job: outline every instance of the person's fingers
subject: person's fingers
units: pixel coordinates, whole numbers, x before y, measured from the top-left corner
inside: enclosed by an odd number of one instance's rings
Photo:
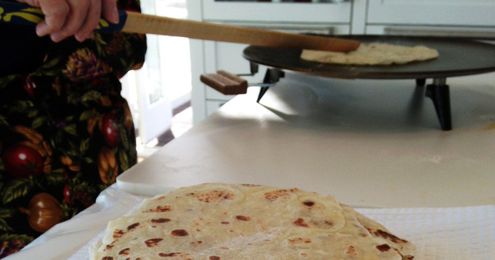
[[[52,41],[58,42],[64,39],[77,33],[80,29],[82,25],[86,20],[88,16],[90,1],[84,0],[67,0],[70,10],[65,23],[61,29],[61,30],[54,32],[50,34]],[[46,1],[55,1],[53,0],[41,0],[40,4]]]
[[[58,42],[70,36],[74,35],[78,41],[83,41],[91,36],[94,29],[98,26],[99,20],[102,17],[113,23],[118,23],[119,19],[116,0],[17,0],[23,2],[32,6],[39,7],[45,15],[45,20],[37,25],[36,31],[39,36],[49,35],[53,41]]]
[[[103,0],[101,1],[102,9],[102,17],[106,19],[110,22],[114,23],[118,23],[119,21],[119,16],[117,6],[117,1],[115,0]]]
[[[93,31],[98,25],[101,15],[101,10],[102,8],[100,0],[88,0],[90,4],[88,13],[86,19],[84,23],[79,30],[75,35],[76,39],[81,42],[85,40],[91,35]]]
[[[67,17],[70,11],[70,6],[63,0],[27,0],[23,2],[36,7],[39,7],[45,15],[45,20],[37,25],[36,32],[38,36],[44,36],[55,32],[60,30],[64,26]]]

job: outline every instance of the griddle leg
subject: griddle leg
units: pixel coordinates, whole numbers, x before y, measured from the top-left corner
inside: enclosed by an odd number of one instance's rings
[[[427,85],[426,96],[432,99],[442,130],[447,131],[452,129],[451,107],[450,104],[450,94],[449,87],[446,83],[446,78],[438,78],[433,80],[433,84]]]
[[[426,85],[426,79],[424,78],[418,78],[420,79],[416,79],[416,86],[423,87]]]
[[[261,99],[267,91],[268,91],[269,87],[261,87],[257,98],[257,103],[259,103]]]
[[[279,80],[285,76],[285,73],[281,70],[274,68],[268,68],[265,74],[263,81],[264,84],[274,84],[278,82]],[[259,103],[261,99],[265,94],[267,91],[269,87],[261,87],[260,90],[257,100],[257,103]]]

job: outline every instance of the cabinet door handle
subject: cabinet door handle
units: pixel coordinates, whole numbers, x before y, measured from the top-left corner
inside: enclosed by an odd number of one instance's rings
[[[442,37],[463,38],[482,39],[491,40],[495,39],[495,31],[489,30],[470,30],[463,28],[454,28],[448,29],[444,28],[418,27],[399,27],[391,26],[384,28],[384,33],[388,35],[411,36],[429,36]]]

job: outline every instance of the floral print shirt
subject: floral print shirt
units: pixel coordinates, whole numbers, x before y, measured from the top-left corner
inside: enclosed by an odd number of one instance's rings
[[[135,164],[137,160],[133,122],[127,102],[122,97],[120,79],[128,70],[140,68],[143,63],[146,50],[145,35],[117,33],[96,33],[94,39],[79,43],[72,38],[56,44],[49,41],[44,51],[42,64],[32,71],[0,76],[0,258],[15,252],[56,224],[73,216],[93,203],[100,192],[115,181],[118,174]],[[139,3],[133,0],[119,1],[119,8],[138,11]]]

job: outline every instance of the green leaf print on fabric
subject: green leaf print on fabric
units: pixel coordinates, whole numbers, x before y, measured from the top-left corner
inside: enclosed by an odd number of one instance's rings
[[[29,118],[33,118],[37,116],[39,113],[39,111],[37,110],[32,110],[31,112],[30,110],[27,114],[27,115]]]
[[[0,127],[8,127],[9,125],[9,124],[4,116],[0,115]]]
[[[121,130],[120,128],[120,133],[121,143],[122,143],[125,150],[129,150],[130,148],[130,141],[127,136],[126,131],[126,130],[122,128]]]
[[[12,227],[8,224],[7,219],[14,217],[15,211],[14,209],[0,209],[0,231],[7,232],[9,232],[13,231]]]
[[[59,169],[58,171],[53,171],[49,174],[47,174],[45,179],[47,187],[48,186],[59,186],[64,183],[65,179],[63,173],[64,172],[63,169]]]
[[[0,232],[12,232],[13,230],[8,224],[7,220],[4,220],[6,219],[0,217]]]
[[[80,143],[80,152],[83,154],[85,154],[88,150],[90,147],[90,139],[88,138],[84,140]]]
[[[7,87],[12,81],[18,77],[17,75],[11,75],[9,76],[5,76],[7,77],[0,78],[0,89]]]
[[[47,120],[47,118],[45,117],[38,117],[34,119],[31,126],[33,129],[37,129],[44,125]]]
[[[76,124],[71,124],[64,127],[64,130],[65,132],[70,134],[74,136],[77,136],[77,128]]]
[[[85,121],[89,119],[97,116],[99,114],[96,111],[92,110],[88,110],[86,111],[85,111],[80,115],[79,120],[81,121]]]
[[[2,191],[1,196],[1,200],[3,204],[7,204],[19,198],[23,197],[29,193],[33,188],[34,186],[34,182],[32,178],[25,178],[23,179],[17,179],[10,182]]]
[[[93,90],[86,93],[82,96],[81,100],[83,103],[94,102],[98,101],[102,95],[101,93],[95,90]]]
[[[126,153],[122,152],[120,152],[119,155],[119,159],[120,165],[122,168],[123,169],[127,169],[129,168],[129,164],[128,155]]]
[[[10,112],[19,113],[28,112],[35,107],[32,101],[26,100],[19,100],[15,102],[9,107]]]
[[[22,241],[27,243],[33,240],[33,238],[32,236],[17,234],[4,234],[0,235],[0,240],[17,240]]]

